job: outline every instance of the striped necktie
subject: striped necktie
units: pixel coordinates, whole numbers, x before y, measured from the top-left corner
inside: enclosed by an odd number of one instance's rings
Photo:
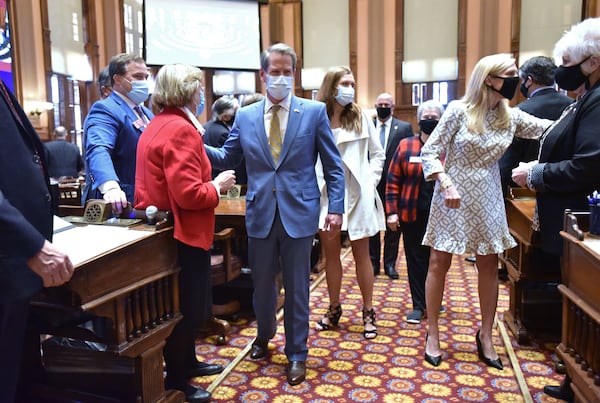
[[[280,122],[279,118],[278,113],[281,107],[280,105],[273,105],[271,109],[271,113],[272,115],[270,124],[269,137],[270,150],[275,164],[277,164],[279,159],[280,154],[282,145],[282,139],[281,135]]]
[[[144,114],[140,106],[138,105],[136,105],[133,109],[141,120],[145,123],[146,123],[145,115]]]

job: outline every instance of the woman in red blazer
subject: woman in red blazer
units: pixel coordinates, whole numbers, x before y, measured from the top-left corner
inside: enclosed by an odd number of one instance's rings
[[[174,64],[162,67],[157,75],[155,89],[152,100],[161,112],[155,116],[140,137],[137,150],[136,169],[135,207],[140,210],[154,204],[159,210],[171,210],[174,217],[174,236],[177,241],[178,253],[181,270],[179,276],[179,298],[183,320],[179,322],[166,342],[164,353],[167,374],[165,382],[165,388],[183,390],[189,402],[202,402],[210,400],[210,393],[201,388],[197,389],[188,384],[189,378],[217,373],[223,370],[222,366],[198,362],[195,353],[195,332],[211,315],[212,298],[210,280],[210,249],[213,239],[215,221],[214,210],[219,201],[219,193],[230,189],[235,183],[234,170],[224,171],[212,180],[212,168],[204,148],[201,133],[203,129],[195,116],[203,98],[202,73],[200,69],[188,65]]]

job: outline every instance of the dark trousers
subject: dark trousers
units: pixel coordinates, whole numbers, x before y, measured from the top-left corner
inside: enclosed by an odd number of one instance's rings
[[[163,353],[166,366],[167,375],[165,383],[167,389],[174,389],[183,390],[188,382],[188,373],[197,363],[195,351],[195,335],[200,326],[206,322],[212,315],[212,291],[210,279],[210,252],[199,248],[193,247],[177,241],[179,262],[181,269],[179,275],[179,295],[180,307],[183,318],[175,327],[171,335],[167,338]]]
[[[400,235],[401,237],[401,231],[392,231],[388,229],[384,234],[384,247],[383,256],[384,270],[395,268],[398,254]],[[380,258],[381,244],[380,232],[370,238],[369,243],[370,257],[375,271],[379,271],[381,262]]]
[[[16,393],[23,356],[23,344],[27,322],[29,309],[29,299],[24,299],[0,304],[0,401],[3,403],[9,403],[15,401]]]
[[[407,265],[408,276],[413,306],[413,309],[418,309],[422,311],[426,310],[425,289],[425,285],[428,269],[430,253],[430,247],[421,244],[424,236],[428,220],[429,211],[418,211],[416,222],[401,222],[401,226],[403,237],[403,242]]]

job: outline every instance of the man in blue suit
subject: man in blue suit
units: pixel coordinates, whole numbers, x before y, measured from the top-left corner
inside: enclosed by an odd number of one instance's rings
[[[316,157],[320,155],[327,184],[329,207],[324,230],[340,231],[344,209],[344,179],[341,160],[330,127],[325,104],[299,98],[291,94],[297,58],[293,49],[282,43],[272,46],[261,55],[260,75],[267,88],[267,96],[264,100],[240,109],[237,113],[234,125],[226,143],[219,149],[207,147],[207,151],[213,165],[221,169],[235,166],[244,156],[248,178],[246,200],[246,224],[249,240],[249,262],[253,273],[254,287],[253,305],[258,327],[251,354],[252,359],[265,358],[268,352],[268,340],[275,335],[276,327],[277,273],[282,270],[285,294],[284,311],[284,324],[286,340],[285,352],[289,362],[287,374],[288,384],[295,385],[305,380],[309,319],[309,295],[310,255],[313,238],[318,229],[320,194],[316,178],[315,167]]]
[[[153,116],[152,112],[143,105],[149,94],[147,78],[148,70],[144,60],[139,56],[128,54],[119,54],[112,58],[108,67],[113,92],[107,98],[94,103],[85,121],[84,128],[84,142],[86,169],[86,184],[82,199],[101,198],[113,205],[113,209],[119,212],[127,206],[127,202],[133,203],[137,144],[140,135]]]
[[[29,299],[43,287],[60,286],[72,277],[73,267],[68,257],[51,244],[53,224],[51,195],[43,145],[16,99],[0,79],[0,120],[2,124],[2,134],[0,138],[0,230],[0,358],[0,402],[13,402],[15,398],[23,351],[23,344],[29,309]]]

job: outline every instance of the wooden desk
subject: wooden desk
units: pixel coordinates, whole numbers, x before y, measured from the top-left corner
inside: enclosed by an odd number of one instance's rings
[[[33,401],[45,401],[51,397],[58,400],[145,402],[184,402],[183,392],[164,390],[162,349],[175,324],[181,319],[178,297],[178,271],[176,249],[172,228],[156,231],[145,225],[128,234],[124,228],[97,226],[84,226],[64,230],[54,235],[54,242],[72,258],[76,269],[71,281],[61,287],[46,289],[32,301],[32,316],[38,319],[38,326],[28,334],[25,368],[32,384],[28,397]],[[42,344],[43,358],[40,357],[40,335],[51,335]],[[106,239],[107,244],[102,244],[101,239]],[[67,347],[67,337],[72,340]]]
[[[561,235],[564,239],[564,250],[562,266],[563,270],[563,283],[558,287],[563,297],[563,314],[561,343],[557,348],[558,355],[564,362],[568,373],[572,380],[571,387],[575,394],[576,402],[600,402],[600,294],[598,286],[600,282],[600,238],[590,236],[578,226],[587,227],[589,213],[572,213],[567,210],[565,214],[565,225]]]
[[[247,240],[247,234],[245,221],[246,205],[246,200],[245,197],[234,199],[221,198],[218,205],[215,209],[216,223],[216,230],[217,232],[225,228],[230,227],[236,229],[236,235],[234,245],[234,251],[242,260],[244,267],[248,267]]]
[[[236,239],[235,246],[236,252],[243,262],[243,267],[249,267],[248,258],[248,240],[245,222],[246,204],[245,197],[233,199],[221,198],[219,204],[215,210],[217,230],[228,227],[236,228]],[[240,281],[234,281],[232,285],[246,290],[253,287],[249,278],[245,278]],[[284,301],[283,294],[280,293],[277,304],[278,309],[282,307]],[[279,289],[282,290],[281,275],[278,275]],[[246,305],[250,306],[251,302]]]
[[[506,266],[509,278],[509,291],[510,299],[509,310],[504,313],[503,319],[520,344],[527,343],[531,333],[537,333],[549,339],[560,340],[560,324],[555,320],[561,316],[561,299],[556,287],[560,280],[560,267],[552,268],[547,267],[536,258],[536,253],[539,253],[539,243],[536,232],[531,227],[536,202],[533,195],[524,194],[519,196],[506,199],[506,212],[510,232],[517,242],[516,247],[506,251],[500,258],[501,262]]]

